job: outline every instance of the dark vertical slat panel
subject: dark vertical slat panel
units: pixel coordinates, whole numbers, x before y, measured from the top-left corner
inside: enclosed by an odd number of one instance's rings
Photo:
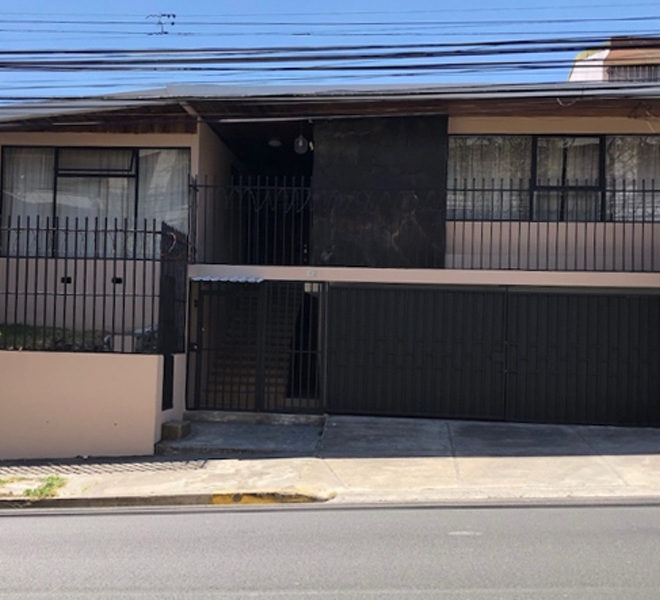
[[[611,325],[603,329],[606,333],[606,341],[605,354],[603,362],[603,367],[602,376],[605,382],[605,396],[604,396],[608,411],[608,418],[614,421],[616,420],[616,408],[611,400],[614,387],[613,383],[616,379],[615,370],[617,361],[616,358],[617,349],[616,344],[615,328]],[[605,296],[604,315],[610,315],[616,298],[611,296]]]
[[[44,268],[43,285],[44,289],[43,296],[43,321],[42,325],[43,337],[44,343],[47,338],[48,324],[48,307],[50,302],[48,290],[49,286],[49,265],[51,261],[49,260],[51,247],[49,243],[49,234],[51,230],[50,226],[51,224],[50,219],[47,215],[45,224],[46,230],[46,235],[44,253]]]
[[[508,379],[506,387],[507,389],[506,418],[509,419],[518,412],[518,400],[521,396],[521,390],[523,383],[524,372],[520,363],[520,359],[521,355],[524,351],[521,345],[521,341],[519,332],[521,317],[521,311],[519,306],[520,296],[516,294],[511,294],[507,300],[507,322],[508,328],[506,332],[507,349]]]
[[[593,298],[590,294],[583,296],[575,296],[575,342],[574,346],[575,356],[575,375],[573,393],[575,399],[575,403],[578,408],[579,422],[589,422],[589,416],[590,408],[588,405],[586,395],[586,370],[587,336],[588,323],[587,318],[588,313],[592,310]]]
[[[3,220],[4,215],[0,212],[0,231],[2,234],[2,238],[0,238],[0,244],[7,244],[2,248],[5,259],[4,277],[5,283],[4,290],[2,290],[3,300],[3,323],[8,325],[9,295],[10,286],[9,283],[9,269],[12,257],[11,246],[11,240],[12,230],[11,226],[12,220],[11,216]],[[11,346],[8,336],[4,335],[0,340],[0,348],[6,349]]]
[[[548,393],[547,384],[548,377],[547,370],[543,368],[544,363],[556,364],[556,361],[549,352],[551,348],[549,341],[553,329],[550,314],[549,299],[546,295],[533,296],[534,303],[528,306],[529,321],[528,338],[533,346],[534,366],[533,370],[527,377],[531,390],[530,404],[534,402],[534,398],[538,398],[542,406],[543,413],[547,415],[549,408],[549,401],[551,397]]]
[[[86,340],[88,301],[90,294],[88,287],[88,266],[90,253],[89,244],[89,218],[85,216],[84,223],[84,231],[81,231],[82,235],[84,251],[83,266],[83,285],[83,296],[81,300],[82,304],[82,338],[81,342],[83,349],[86,345]],[[92,323],[91,332],[91,343],[93,347],[95,337],[93,324]]]
[[[593,422],[601,410],[594,398],[594,392],[597,386],[598,377],[593,368],[593,363],[597,356],[595,349],[594,339],[597,334],[597,327],[594,326],[594,315],[598,315],[599,307],[599,297],[595,295],[589,297],[589,301],[581,317],[584,321],[583,367],[582,374],[582,386],[579,393],[584,397],[586,422]]]
[[[59,279],[58,275],[59,267],[59,260],[53,260],[53,276],[52,280],[53,284],[52,294],[53,292],[52,310],[50,327],[53,337],[55,334],[56,323],[57,325]],[[60,250],[58,246],[60,242],[60,237],[58,234],[61,221],[59,217],[55,216],[53,219],[53,240],[54,258],[59,259],[61,255]]]
[[[649,327],[653,322],[651,308],[651,303],[649,298],[644,298],[642,304],[637,320],[640,338],[639,345],[641,355],[640,360],[639,394],[645,401],[643,406],[642,415],[648,415],[648,420],[653,420],[655,416],[650,394],[651,386],[650,386],[653,351],[653,346]],[[655,363],[655,371],[660,370],[660,363]]]
[[[623,343],[620,315],[620,298],[613,296],[610,303],[610,309],[608,313],[613,319],[609,325],[612,329],[612,338],[613,344],[610,351],[610,372],[611,376],[610,385],[611,386],[609,399],[612,405],[614,412],[614,419],[619,422],[623,417],[620,400],[621,394],[621,384],[622,380],[621,373],[622,360],[625,360],[625,350]]]
[[[442,361],[436,364],[446,384],[446,393],[443,399],[442,408],[442,413],[448,413],[454,399],[457,399],[460,392],[461,359],[463,354],[457,343],[450,343],[457,339],[457,332],[464,331],[460,316],[461,303],[458,293],[445,293],[438,293],[438,303],[442,310],[440,314],[441,326],[438,335],[438,341],[443,346]]]
[[[16,247],[13,274],[14,278],[13,289],[13,319],[12,323],[14,327],[13,341],[12,346],[16,347],[20,347],[24,346],[24,339],[21,346],[21,341],[20,328],[17,327],[18,321],[19,292],[20,286],[20,259],[23,255],[20,246],[22,235],[21,216],[19,215],[16,220],[15,234],[16,240]]]
[[[41,243],[40,215],[36,215],[36,229],[35,249],[34,264],[34,271],[33,290],[32,297],[33,301],[32,322],[32,347],[37,348],[38,309],[39,291],[39,273],[40,265],[42,260],[41,253],[42,252]],[[2,235],[1,228],[1,220],[0,223],[0,236]]]
[[[519,333],[521,317],[521,312],[518,304],[520,299],[517,294],[511,294],[507,299],[507,321],[508,329],[506,330],[507,356],[508,371],[510,376],[506,386],[507,389],[506,418],[511,419],[518,409],[518,400],[521,396],[521,389],[523,385],[524,372],[521,367],[520,358],[523,353]]]
[[[63,236],[64,241],[63,248],[60,245],[60,252],[57,256],[63,256],[63,274],[58,280],[58,284],[61,288],[62,302],[62,318],[61,322],[62,340],[65,349],[67,345],[67,329],[68,321],[67,317],[68,291],[68,286],[67,282],[69,258],[69,217],[64,217],[64,228],[62,232],[60,229],[60,242]]]
[[[74,221],[73,235],[74,257],[73,267],[72,288],[72,341],[73,347],[77,347],[76,336],[76,324],[78,312],[77,313],[78,279],[78,267],[80,254],[79,249],[79,218],[75,216]],[[84,340],[84,334],[85,324],[83,320],[81,328],[81,336]],[[84,349],[84,342],[81,342],[81,345]],[[86,254],[86,249],[83,255],[83,258]]]
[[[630,389],[630,399],[638,398],[640,400],[634,403],[634,410],[633,414],[635,422],[640,422],[641,418],[644,413],[644,407],[647,399],[643,396],[641,382],[643,375],[641,371],[642,358],[641,354],[642,350],[641,339],[639,328],[639,318],[643,309],[643,299],[638,296],[631,299],[631,312],[628,322],[627,332],[628,334],[628,359],[629,363],[627,387]]]
[[[494,388],[490,384],[495,362],[492,358],[503,342],[490,336],[486,321],[492,319],[500,321],[497,331],[501,331],[502,308],[497,293],[494,301],[489,293],[471,291],[467,292],[407,286],[332,286],[330,295],[331,309],[329,316],[329,353],[332,358],[328,364],[329,411],[334,412],[349,412],[359,414],[383,414],[445,416],[480,418],[504,418],[501,385]],[[424,354],[430,348],[428,363]]]
[[[607,346],[607,329],[598,326],[600,316],[606,309],[606,298],[599,294],[594,301],[594,310],[589,313],[589,321],[590,343],[588,352],[589,360],[589,387],[588,401],[592,409],[591,417],[595,420],[600,413],[606,421],[610,421],[609,408],[606,393],[606,372],[603,364]]]
[[[29,253],[30,236],[31,230],[30,215],[26,219],[25,245],[26,249],[24,263],[24,278],[23,305],[23,348],[27,347],[27,314],[29,291],[29,270],[30,262]]]
[[[99,257],[101,253],[102,238],[99,226],[99,217],[94,217],[94,250],[93,267],[92,284],[93,288],[92,297],[92,328],[93,336],[97,328],[97,305],[99,293],[98,286],[99,268]],[[103,316],[101,319],[101,325],[99,329],[100,337],[103,338],[104,326]],[[144,294],[146,297],[146,286],[144,286]],[[102,261],[105,269],[106,260]],[[100,314],[103,315],[103,310]]]
[[[660,334],[657,321],[649,307],[657,314],[660,297],[652,294],[618,295],[595,293],[514,293],[509,299],[509,358],[510,372],[507,377],[508,419],[545,422],[629,425],[650,425],[658,422],[657,387],[644,383],[651,380],[657,383],[659,366],[651,357],[656,355]],[[532,323],[529,314],[537,315]],[[538,334],[538,345],[532,340]]]
[[[114,225],[112,243],[112,254],[111,259],[112,265],[111,269],[112,273],[111,284],[111,288],[112,292],[111,297],[111,304],[110,329],[113,334],[116,330],[116,308],[117,296],[116,298],[117,290],[116,284],[117,272],[117,239],[118,225],[117,218],[114,218]]]

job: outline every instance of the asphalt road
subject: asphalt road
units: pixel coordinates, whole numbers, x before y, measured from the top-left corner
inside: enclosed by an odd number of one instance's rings
[[[626,507],[480,508],[349,508],[237,510],[233,509],[68,513],[0,513],[0,598],[247,598],[401,598],[468,599],[659,598],[660,589],[660,507],[634,506]]]

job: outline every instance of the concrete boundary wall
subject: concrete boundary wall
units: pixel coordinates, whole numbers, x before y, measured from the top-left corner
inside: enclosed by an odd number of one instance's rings
[[[163,419],[179,416],[183,396],[181,383],[175,384],[175,410],[162,412],[163,357],[156,355],[138,355],[0,351],[0,459],[59,458],[80,456],[123,456],[153,454],[155,442],[160,438],[160,426]],[[181,380],[183,364],[180,359],[176,361],[177,380]]]

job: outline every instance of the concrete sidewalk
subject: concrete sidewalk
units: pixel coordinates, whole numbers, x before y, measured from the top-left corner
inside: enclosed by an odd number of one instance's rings
[[[512,424],[418,419],[332,417],[302,421],[280,419],[275,422],[193,422],[193,433],[186,439],[161,445],[162,456],[122,459],[84,459],[53,461],[0,462],[0,506],[39,505],[75,505],[216,504],[247,502],[327,501],[331,503],[533,501],[552,500],[649,499],[660,500],[660,429]],[[55,499],[35,501],[24,497],[24,489],[39,489],[50,475],[64,479]]]

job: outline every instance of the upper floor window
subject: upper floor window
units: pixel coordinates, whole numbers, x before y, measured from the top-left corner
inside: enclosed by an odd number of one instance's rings
[[[489,219],[517,220],[529,218],[529,179],[531,170],[532,146],[530,136],[451,136],[449,142],[447,218],[460,220]]]
[[[2,213],[6,216],[57,218],[61,221],[68,217],[71,222],[76,218],[81,222],[86,218],[91,221],[96,219],[134,223],[145,218],[164,222],[182,231],[187,231],[188,212],[189,150],[181,149],[5,147],[2,153]]]
[[[450,136],[449,147],[447,218],[457,220],[611,221],[660,221],[660,136],[551,136]]]
[[[143,227],[146,219],[150,224],[155,220],[158,228],[162,222],[186,234],[188,226],[189,150],[183,149],[5,147],[2,153],[2,198],[1,213],[5,221],[10,217],[15,227],[19,218],[24,227],[30,222],[31,235],[23,238],[20,249],[10,247],[20,241],[1,241],[8,251],[17,250],[29,254],[46,250],[73,255],[99,254],[100,250],[83,247],[93,242],[81,233],[73,233],[74,229],[93,231],[95,227],[112,233],[103,238],[103,244],[112,246],[104,252],[129,252],[137,242],[128,232]],[[36,234],[37,216],[43,229],[48,225],[66,232],[52,239],[45,231]],[[123,235],[112,235],[113,230],[122,230]]]
[[[600,156],[602,151],[600,137],[563,137],[534,137],[534,172],[532,176],[532,191],[531,198],[533,219],[547,221],[589,221],[600,220],[601,204],[600,188],[601,182]]]

